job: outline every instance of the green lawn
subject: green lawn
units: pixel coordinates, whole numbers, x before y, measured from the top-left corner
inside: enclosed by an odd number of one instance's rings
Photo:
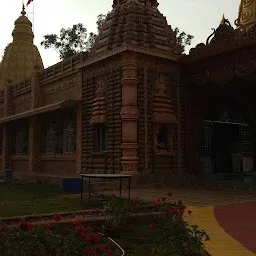
[[[11,185],[1,184],[0,187],[0,210],[2,217],[13,216],[29,215],[43,213],[50,213],[68,211],[82,210],[88,208],[86,198],[84,198],[85,202],[83,205],[81,205],[79,196],[75,197],[66,197],[62,195],[59,187],[54,185],[42,184],[15,184]],[[94,201],[94,206],[96,206]]]

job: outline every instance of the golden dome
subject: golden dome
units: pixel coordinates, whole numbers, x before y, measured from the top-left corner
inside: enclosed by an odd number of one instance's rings
[[[32,29],[32,24],[26,16],[24,5],[21,14],[21,15],[15,22],[15,26],[12,34],[13,38],[13,42],[6,47],[0,68],[0,89],[4,88],[8,83],[17,83],[22,81],[29,77],[35,71],[44,69],[43,63],[39,52],[37,48],[33,43],[34,35]]]
[[[238,29],[242,29],[243,30],[248,31],[251,29],[256,26],[256,0],[241,0],[238,17],[237,23]]]

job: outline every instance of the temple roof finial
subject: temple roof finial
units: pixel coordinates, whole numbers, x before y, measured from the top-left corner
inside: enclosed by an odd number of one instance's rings
[[[26,14],[24,2],[22,6],[22,11],[21,12],[22,16],[25,16]]]
[[[222,19],[220,23],[220,24],[224,25],[222,24],[225,24],[226,20],[224,13],[223,14]]]

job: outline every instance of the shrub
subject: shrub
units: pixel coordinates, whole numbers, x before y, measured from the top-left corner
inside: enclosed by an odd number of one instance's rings
[[[115,246],[110,246],[109,241],[100,234],[98,233],[93,233],[85,227],[80,224],[80,221],[74,222],[74,227],[70,228],[69,233],[60,233],[55,230],[48,224],[35,226],[34,224],[27,222],[20,222],[19,227],[11,228],[3,225],[0,229],[0,255],[11,256],[73,256],[77,255],[81,256],[98,255],[120,255],[120,251],[116,250]]]

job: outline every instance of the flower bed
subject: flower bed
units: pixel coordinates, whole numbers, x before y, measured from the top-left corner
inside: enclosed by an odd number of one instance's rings
[[[203,231],[198,230],[197,226],[190,227],[183,219],[183,214],[192,214],[191,211],[185,209],[181,202],[174,204],[167,203],[165,198],[158,199],[149,204],[141,203],[138,199],[129,201],[112,195],[106,203],[103,210],[95,210],[83,212],[56,214],[48,215],[41,218],[38,216],[29,216],[23,219],[2,219],[2,224],[0,224],[0,255],[12,256],[21,255],[31,256],[58,255],[70,256],[77,255],[121,255],[121,250],[113,242],[110,246],[109,240],[95,231],[100,231],[111,237],[121,245],[125,251],[125,255],[154,255],[169,256],[173,255],[178,256],[200,256],[205,254],[202,250],[204,241],[208,239],[207,234]],[[89,216],[101,217],[96,226],[90,227],[86,223]],[[35,224],[36,220],[43,220],[44,223]],[[137,215],[141,217],[143,221],[137,219]],[[71,218],[76,218],[72,222]],[[51,224],[46,221],[53,222]]]

